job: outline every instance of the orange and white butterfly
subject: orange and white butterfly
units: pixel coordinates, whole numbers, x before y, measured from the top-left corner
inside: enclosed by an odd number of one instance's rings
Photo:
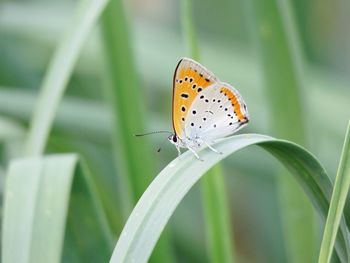
[[[194,60],[187,58],[182,58],[179,62],[175,70],[173,82],[172,120],[174,132],[169,138],[170,142],[174,144],[181,155],[180,147],[187,148],[194,153],[197,158],[200,159],[196,151],[203,146],[208,146],[211,150],[220,153],[210,145],[216,140],[231,135],[249,123],[249,117],[247,107],[242,97],[237,90],[230,85],[221,81],[211,72]]]

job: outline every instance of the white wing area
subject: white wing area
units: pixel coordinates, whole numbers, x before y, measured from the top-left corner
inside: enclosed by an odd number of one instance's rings
[[[220,83],[215,83],[201,92],[193,102],[187,115],[185,122],[185,131],[186,137],[190,140],[200,139],[208,143],[216,139],[231,135],[244,126],[244,123],[239,122],[229,99],[222,93],[220,93],[221,88],[224,87],[230,89],[236,96],[241,108],[242,113],[249,118],[245,103],[237,90],[228,84],[218,82]]]

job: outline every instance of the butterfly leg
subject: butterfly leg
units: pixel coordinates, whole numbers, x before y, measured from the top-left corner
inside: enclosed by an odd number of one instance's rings
[[[211,146],[211,145],[204,141],[202,142],[210,149],[216,153],[220,154],[224,154],[222,152],[217,150]]]
[[[180,157],[181,153],[180,147],[176,146],[176,148],[178,152],[178,157]]]
[[[204,161],[204,160],[200,158],[197,152],[193,149],[189,147],[187,148],[195,155],[198,160],[203,161]]]

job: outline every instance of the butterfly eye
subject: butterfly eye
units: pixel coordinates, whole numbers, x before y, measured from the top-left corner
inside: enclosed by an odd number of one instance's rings
[[[177,141],[177,136],[175,134],[172,139],[175,144]]]

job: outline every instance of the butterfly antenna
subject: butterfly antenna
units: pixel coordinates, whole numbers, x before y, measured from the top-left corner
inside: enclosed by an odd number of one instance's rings
[[[134,134],[135,137],[140,137],[148,135],[157,134],[162,133],[173,134],[173,132],[167,131],[153,131],[155,132],[151,132],[140,134]]]

